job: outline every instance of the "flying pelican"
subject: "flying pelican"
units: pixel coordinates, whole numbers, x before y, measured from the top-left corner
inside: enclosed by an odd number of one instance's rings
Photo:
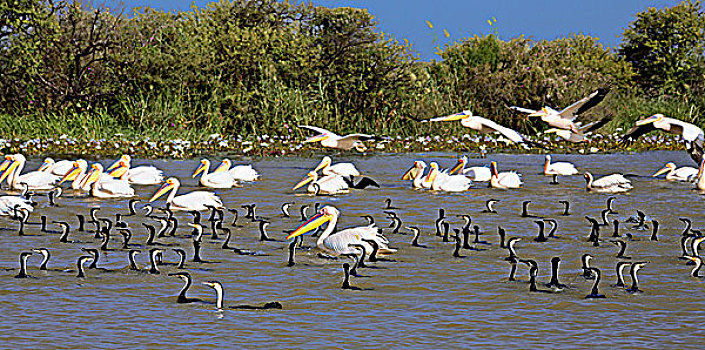
[[[312,126],[300,125],[297,127],[311,130],[320,133],[303,141],[304,143],[319,142],[322,146],[342,150],[349,150],[354,148],[359,152],[363,152],[367,150],[367,147],[362,142],[372,140],[378,141],[383,139],[374,135],[360,134],[351,134],[343,136],[338,135],[328,130],[321,128]]]
[[[172,191],[167,198],[166,203],[170,204],[170,209],[175,210],[192,211],[190,210],[200,211],[209,210],[209,206],[221,209],[224,208],[221,199],[214,193],[203,191],[194,191],[183,195],[175,196],[175,195],[181,185],[177,178],[171,177],[166,180],[149,201],[150,203],[170,191]]]
[[[209,174],[208,170],[210,167],[210,163],[208,159],[203,159],[200,161],[200,165],[193,174],[192,177],[196,177],[199,173],[203,173],[200,178],[200,184],[205,187],[214,188],[230,188],[234,186],[239,186],[236,181],[233,177],[228,171],[214,172]]]
[[[499,173],[497,168],[497,164],[494,160],[490,165],[490,169],[492,173],[492,176],[490,180],[490,186],[494,188],[509,189],[514,189],[522,187],[522,182],[519,174],[515,172],[505,172]]]
[[[82,182],[81,187],[85,186],[86,183],[93,183],[90,186],[90,194],[95,197],[100,198],[112,198],[131,197],[135,196],[134,190],[127,181],[113,179],[107,176],[102,176],[104,170],[102,165],[98,163],[91,165],[91,171],[87,174]]]
[[[475,182],[485,182],[490,181],[491,177],[491,170],[487,167],[476,167],[464,168],[467,163],[467,156],[463,156],[458,159],[457,163],[453,166],[449,172],[450,176],[456,172],[469,178]]]
[[[129,155],[123,155],[118,161],[111,166],[108,174],[113,177],[130,183],[136,185],[151,185],[160,184],[164,179],[163,172],[154,166],[139,166],[131,169],[131,159]]]
[[[59,176],[64,176],[72,167],[74,161],[66,160],[62,160],[55,162],[51,157],[47,157],[37,171],[47,172],[54,175]]]
[[[633,188],[630,181],[621,174],[614,174],[606,176],[596,180],[594,180],[592,174],[588,172],[585,172],[584,177],[586,180],[586,187],[587,191],[610,193],[615,193],[626,192]]]
[[[463,175],[450,175],[439,171],[437,163],[431,161],[430,168],[431,168],[427,177],[431,183],[431,190],[435,191],[456,192],[460,192],[468,190],[472,186],[472,181],[467,177]]]
[[[472,129],[484,134],[497,132],[513,142],[521,144],[525,146],[528,144],[533,146],[533,143],[527,140],[524,136],[513,130],[502,126],[488,119],[478,116],[474,116],[471,111],[467,110],[447,116],[432,118],[426,121],[432,122],[439,121],[455,121],[460,120],[462,126]]]
[[[333,256],[359,254],[358,250],[350,246],[351,244],[356,245],[363,245],[368,253],[374,248],[364,240],[373,240],[379,245],[377,254],[384,255],[395,253],[397,249],[392,249],[388,247],[388,241],[382,234],[380,229],[373,225],[345,229],[334,233],[340,213],[337,208],[330,206],[325,206],[317,214],[301,225],[287,236],[286,239],[290,239],[311,231],[319,227],[329,221],[327,228],[319,236],[317,242],[317,248],[326,253]]]
[[[0,177],[0,183],[7,177],[8,186],[13,189],[21,189],[25,186],[21,184],[26,184],[28,189],[39,190],[49,190],[54,188],[57,181],[59,181],[59,177],[45,172],[33,171],[25,174],[19,175],[23,169],[27,159],[21,154],[15,154],[5,156],[5,164],[0,167],[8,167]]]
[[[579,127],[577,132],[573,132],[572,130],[568,130],[553,128],[544,131],[544,134],[555,133],[563,139],[574,143],[585,142],[590,142],[585,136],[593,131],[598,129],[612,120],[612,117],[606,117],[597,121],[587,124],[583,126]]]
[[[72,181],[71,188],[77,190],[90,190],[90,185],[93,183],[87,181],[83,184],[87,176],[88,165],[86,161],[82,159],[81,159],[74,162],[72,167],[64,176],[59,183],[59,185],[66,181]],[[102,173],[101,176],[105,176]]]
[[[251,182],[259,180],[259,173],[250,165],[240,165],[232,166],[232,162],[227,158],[222,160],[220,165],[213,171],[216,173],[224,171],[228,171],[231,175],[237,181]]]
[[[609,89],[599,89],[586,97],[559,111],[547,106],[538,111],[515,106],[509,107],[510,109],[525,113],[529,113],[527,117],[540,117],[542,121],[555,128],[572,131],[574,133],[580,133],[578,127],[574,121],[578,116],[596,105],[603,100],[609,91]]]
[[[329,156],[325,156],[313,171],[315,172],[321,170],[322,175],[329,175],[352,176],[359,176],[360,173],[353,164],[349,162],[332,164],[332,160]]]
[[[319,178],[317,173],[315,171],[311,171],[298,183],[292,189],[295,190],[310,182],[311,183],[307,188],[307,192],[315,194],[332,195],[345,193],[349,192],[349,184],[339,175],[329,175]]]
[[[676,165],[672,162],[668,162],[664,167],[652,175],[652,177],[656,177],[662,174],[667,173],[665,178],[669,181],[676,181],[693,182],[697,179],[698,173],[698,169],[691,167],[686,167],[676,168]]]
[[[578,171],[572,163],[565,162],[561,162],[551,163],[551,156],[546,154],[544,164],[543,174],[547,176],[556,175],[566,176],[578,174]]]
[[[685,142],[686,150],[694,161],[698,164],[702,161],[704,152],[705,135],[702,129],[690,123],[675,119],[666,117],[659,113],[636,122],[635,126],[626,133],[623,138],[626,143],[632,143],[641,136],[657,129],[665,131],[672,134],[681,135]]]
[[[427,181],[423,174],[424,170],[427,166],[425,162],[421,161],[415,161],[411,168],[404,173],[401,179],[404,180],[413,180],[412,183],[413,188],[417,189],[430,188],[431,186],[431,182]]]

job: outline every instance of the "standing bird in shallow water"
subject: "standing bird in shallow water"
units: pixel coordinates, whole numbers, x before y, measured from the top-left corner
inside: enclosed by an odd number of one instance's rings
[[[594,180],[592,173],[587,172],[583,175],[586,181],[586,191],[609,193],[617,193],[626,192],[632,189],[631,181],[627,179],[621,174],[614,174]]]
[[[208,210],[208,205],[219,209],[224,207],[220,198],[214,193],[203,191],[193,191],[183,195],[175,196],[180,186],[180,182],[175,178],[173,177],[166,180],[165,182],[149,201],[151,203],[166,193],[171,192],[167,198],[166,203],[170,204],[171,210],[182,210],[187,211],[194,210],[201,211]]]
[[[492,174],[490,181],[490,187],[496,188],[507,189],[513,189],[520,188],[523,184],[521,180],[520,175],[515,172],[505,172],[499,173],[497,169],[497,163],[493,161],[490,167]]]

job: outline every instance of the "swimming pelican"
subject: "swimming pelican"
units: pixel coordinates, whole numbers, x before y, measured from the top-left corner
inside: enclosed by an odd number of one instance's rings
[[[208,170],[210,167],[210,163],[208,159],[203,159],[200,161],[200,165],[193,174],[192,177],[196,177],[199,173],[203,173],[200,178],[200,184],[205,187],[214,188],[230,188],[234,186],[239,186],[236,181],[233,177],[228,171],[214,172],[209,174]]]
[[[494,161],[492,161],[490,167],[492,175],[490,182],[490,186],[494,188],[510,189],[514,189],[519,188],[523,185],[519,174],[515,172],[505,172],[499,173],[497,167],[497,163]]]
[[[71,188],[77,190],[90,190],[91,182],[86,181],[84,185],[84,180],[86,179],[88,166],[87,162],[82,159],[81,159],[74,162],[72,167],[64,176],[60,181],[59,185],[66,181],[72,181]],[[105,176],[102,173],[101,176]]]
[[[455,121],[460,120],[462,126],[472,129],[484,134],[497,132],[513,142],[521,144],[526,147],[527,144],[532,145],[533,143],[527,140],[526,137],[511,129],[502,126],[488,119],[478,116],[474,116],[471,111],[467,110],[447,116],[432,118],[426,121],[432,122],[437,121]]]
[[[581,114],[593,107],[603,100],[609,91],[609,89],[599,89],[586,97],[559,111],[547,106],[538,111],[514,106],[508,108],[525,113],[529,113],[527,117],[539,117],[546,123],[555,128],[572,131],[574,133],[579,134],[580,132],[574,120]]]
[[[594,180],[592,174],[588,172],[585,172],[584,177],[586,180],[586,187],[587,191],[610,193],[615,193],[626,192],[632,189],[631,181],[627,179],[621,174],[614,174],[606,176],[596,180]]]
[[[668,162],[664,167],[652,175],[652,177],[656,177],[662,174],[667,173],[665,178],[669,181],[676,181],[693,182],[697,179],[698,169],[691,167],[685,167],[677,168],[673,162]]]
[[[456,192],[460,192],[468,190],[472,186],[472,181],[467,177],[463,175],[450,175],[439,171],[437,163],[431,161],[429,173],[427,177],[431,183],[431,190],[435,191]]]
[[[321,170],[322,175],[329,175],[352,176],[358,176],[361,174],[352,163],[337,163],[332,165],[332,160],[329,156],[325,156],[313,171]]]
[[[425,162],[421,161],[414,161],[414,163],[410,169],[405,172],[401,179],[404,180],[413,180],[412,183],[413,188],[417,189],[430,188],[432,183],[426,179],[428,178],[424,176],[424,170],[427,166]]]
[[[578,174],[578,171],[572,163],[565,162],[561,162],[551,163],[551,155],[546,155],[545,157],[543,174],[547,176],[556,175],[566,176]]]
[[[372,246],[364,240],[374,240],[378,245],[378,255],[385,255],[395,253],[397,249],[392,249],[388,247],[388,240],[382,235],[381,230],[373,225],[345,229],[334,233],[340,213],[337,208],[330,206],[325,206],[317,214],[301,225],[287,236],[286,239],[290,239],[314,230],[325,223],[329,222],[325,230],[319,236],[317,242],[317,248],[326,253],[333,256],[359,254],[359,250],[349,245],[363,245],[366,251],[372,251]]]
[[[7,195],[5,196],[0,196],[0,215],[5,216],[12,216],[16,215],[17,211],[23,211],[32,212],[33,208],[30,201],[21,196],[13,196]]]
[[[306,188],[309,193],[328,195],[340,194],[349,192],[349,186],[342,176],[336,175],[329,175],[319,178],[317,172],[312,171],[307,174],[307,176],[294,186],[292,190],[295,190],[310,182],[311,184]]]
[[[228,171],[231,175],[236,181],[251,182],[259,180],[259,173],[250,165],[240,165],[232,166],[232,162],[227,158],[222,160],[220,165],[214,170],[214,174],[223,171]]]
[[[59,181],[59,177],[46,172],[34,171],[20,175],[26,163],[26,158],[21,154],[15,154],[5,156],[5,164],[0,167],[7,167],[7,168],[0,178],[0,183],[7,177],[8,186],[13,189],[21,189],[26,187],[21,184],[26,184],[28,189],[35,190],[49,190],[54,188],[57,181]]]
[[[172,191],[167,198],[166,202],[170,204],[170,209],[175,210],[192,211],[190,210],[200,211],[209,210],[208,206],[222,209],[224,207],[220,198],[214,193],[203,191],[194,191],[183,195],[175,196],[175,195],[181,185],[177,178],[171,177],[166,180],[149,201],[152,202],[166,193]]]
[[[37,171],[41,171],[49,173],[58,176],[64,176],[72,167],[74,161],[66,160],[62,160],[55,162],[51,157],[47,157]]]
[[[131,169],[131,161],[130,156],[124,154],[118,162],[116,167],[115,164],[111,165],[111,169],[108,174],[113,177],[135,185],[151,185],[160,184],[164,179],[163,172],[154,166],[139,166]]]
[[[113,179],[107,176],[102,176],[104,170],[102,165],[98,163],[91,165],[91,171],[87,174],[82,182],[81,187],[85,186],[86,183],[91,183],[90,190],[91,195],[98,198],[110,198],[131,197],[135,196],[134,190],[127,181]]]
[[[491,173],[490,168],[486,167],[482,167],[476,166],[477,167],[464,168],[467,163],[467,156],[463,156],[458,159],[457,163],[453,166],[449,172],[450,176],[456,172],[461,175],[463,175],[475,182],[485,182],[490,181],[491,177]]]
[[[374,140],[378,141],[383,139],[374,135],[360,134],[351,134],[343,136],[338,135],[328,130],[318,127],[303,125],[299,125],[298,127],[315,131],[315,132],[320,133],[303,141],[304,143],[319,142],[322,146],[342,150],[349,150],[354,148],[359,152],[363,152],[368,149],[363,142],[365,141]]]
[[[703,157],[704,152],[705,136],[703,130],[695,125],[679,120],[665,117],[664,115],[659,113],[636,122],[635,126],[626,133],[623,138],[626,143],[632,143],[641,136],[657,129],[665,131],[672,134],[681,135],[685,142],[686,149],[694,161],[699,165]]]
[[[702,160],[704,161],[701,161],[699,169],[697,175],[696,189],[701,190],[705,190],[705,176],[703,176],[703,173],[705,173],[705,159]],[[690,227],[690,223],[688,220],[688,230]]]
[[[593,131],[598,129],[612,120],[612,117],[605,117],[597,121],[587,124],[583,126],[579,127],[577,132],[573,132],[572,130],[567,130],[555,128],[548,129],[543,132],[545,134],[555,133],[563,139],[574,143],[585,142],[590,142],[585,136]]]

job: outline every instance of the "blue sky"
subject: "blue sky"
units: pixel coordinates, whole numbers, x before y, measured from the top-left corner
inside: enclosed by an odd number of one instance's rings
[[[330,7],[348,6],[368,9],[377,19],[381,30],[400,39],[408,39],[422,59],[427,60],[438,57],[434,54],[436,46],[441,46],[450,40],[456,40],[476,34],[484,34],[496,31],[503,40],[522,35],[535,39],[552,39],[574,33],[583,33],[598,37],[605,46],[618,46],[623,29],[634,19],[634,15],[650,6],[660,8],[677,4],[676,0],[590,0],[586,1],[566,0],[548,0],[538,1],[504,0],[490,1],[466,0],[313,0],[314,4]],[[125,7],[148,6],[165,9],[188,9],[193,1],[143,0],[124,0]],[[487,22],[492,16],[498,21],[491,27]],[[209,2],[204,0],[195,0],[196,5],[201,6]],[[434,29],[429,29],[425,21],[429,21],[434,25]],[[449,39],[444,36],[443,28],[451,34]]]

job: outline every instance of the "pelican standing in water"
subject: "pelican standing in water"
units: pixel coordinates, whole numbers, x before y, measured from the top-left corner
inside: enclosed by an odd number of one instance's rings
[[[73,165],[73,161],[67,160],[62,160],[55,162],[51,157],[47,157],[37,171],[41,171],[49,173],[58,176],[64,176],[71,169]]]
[[[313,171],[315,172],[321,170],[322,175],[329,175],[352,176],[358,176],[361,174],[352,163],[340,163],[332,164],[332,160],[329,156],[325,156]]]
[[[23,189],[25,183],[28,190],[50,190],[54,188],[57,181],[59,181],[59,177],[46,172],[34,171],[20,175],[26,163],[26,158],[21,154],[16,154],[12,155],[7,155],[3,164],[0,168],[7,168],[0,177],[0,183],[7,177],[7,182],[11,189]]]
[[[218,173],[224,171],[228,171],[236,181],[251,182],[259,180],[259,173],[250,165],[238,165],[232,166],[232,162],[226,158],[221,161],[221,163],[214,171],[214,173]]]
[[[427,178],[430,183],[431,181],[431,190],[435,191],[454,192],[460,192],[468,190],[472,186],[472,181],[467,177],[463,175],[449,175],[449,174],[440,172],[437,163],[433,162],[430,165],[430,169]]]
[[[590,172],[585,172],[584,177],[586,181],[586,191],[609,193],[617,193],[626,192],[632,189],[631,181],[627,179],[621,174],[614,174],[606,176],[596,180],[594,180],[593,176]]]
[[[319,178],[317,172],[312,171],[307,174],[305,178],[303,179],[293,187],[293,191],[309,183],[311,184],[307,187],[307,191],[314,194],[331,195],[340,194],[349,192],[349,186],[342,176],[336,175],[329,175]]]
[[[210,162],[206,159],[202,159],[199,166],[193,174],[192,177],[196,177],[199,173],[203,173],[202,174],[199,181],[202,186],[212,188],[232,188],[233,186],[240,187],[234,178],[229,172],[225,171],[218,172],[208,173],[210,166]]]
[[[664,167],[652,175],[652,177],[656,177],[662,174],[666,173],[666,180],[670,181],[674,181],[693,182],[697,180],[698,174],[698,169],[691,167],[685,167],[677,168],[673,162],[667,162]]]
[[[119,160],[108,168],[109,175],[113,177],[130,183],[136,185],[151,185],[160,184],[164,179],[163,172],[154,166],[139,166],[131,169],[131,158],[127,155],[123,155],[120,160]]]
[[[477,167],[464,168],[467,163],[467,156],[463,156],[458,159],[457,163],[453,166],[449,172],[450,176],[456,172],[460,175],[464,175],[474,182],[485,182],[490,181],[491,177],[491,173],[490,168],[486,167],[482,167],[476,166]]]
[[[90,186],[93,182],[84,182],[87,176],[88,163],[83,159],[79,159],[73,163],[72,167],[64,176],[60,181],[59,185],[66,181],[72,181],[71,188],[75,190],[90,190]]]
[[[103,173],[103,166],[97,163],[92,165],[92,169],[85,177],[81,186],[82,188],[87,183],[91,183],[90,192],[91,195],[98,198],[110,198],[131,197],[135,196],[134,190],[127,181],[113,179],[102,175]]]
[[[304,125],[300,125],[297,127],[311,130],[320,133],[303,141],[305,143],[320,142],[321,146],[342,150],[351,150],[353,148],[359,152],[364,152],[368,148],[364,145],[364,141],[374,140],[378,141],[383,139],[374,135],[360,134],[351,134],[343,136],[338,135],[328,130],[317,127]]]
[[[447,116],[432,118],[426,121],[432,122],[439,121],[455,121],[460,120],[462,126],[475,130],[483,134],[492,133],[499,133],[512,142],[521,144],[527,148],[527,144],[533,144],[525,138],[526,137],[511,129],[500,125],[488,119],[478,116],[473,115],[471,111],[468,110]]]
[[[505,172],[499,173],[497,167],[497,163],[494,161],[492,161],[490,167],[492,174],[490,181],[490,187],[504,189],[513,189],[520,188],[523,184],[521,180],[520,175],[515,172]]]
[[[375,241],[378,245],[377,255],[388,255],[396,252],[396,249],[388,248],[388,240],[381,234],[380,229],[373,225],[345,229],[334,233],[340,213],[337,208],[330,206],[325,206],[315,215],[288,235],[285,239],[290,239],[302,235],[315,229],[328,222],[328,225],[318,238],[317,243],[317,248],[329,255],[334,256],[359,254],[359,250],[349,245],[363,245],[366,251],[372,252],[373,247],[364,240],[370,240]]]
[[[667,117],[659,113],[636,122],[635,126],[626,133],[623,138],[626,143],[632,143],[641,136],[655,130],[659,129],[672,134],[681,135],[685,142],[686,150],[694,161],[698,164],[702,161],[704,152],[705,135],[702,129],[693,124]]]
[[[551,163],[551,156],[546,154],[544,164],[543,174],[547,176],[556,175],[566,176],[578,174],[578,171],[572,163],[565,162],[561,162]]]
[[[209,210],[209,207],[214,207],[220,209],[224,208],[221,199],[214,193],[203,191],[195,191],[182,195],[176,196],[176,193],[181,185],[177,178],[171,177],[166,180],[149,201],[151,203],[169,191],[172,191],[167,198],[166,203],[170,204],[170,209],[173,210],[192,211],[190,210],[200,211]]]
[[[427,166],[425,162],[421,161],[415,161],[411,168],[404,173],[401,179],[404,180],[412,180],[412,184],[413,188],[418,189],[430,188],[432,183],[428,181],[424,175],[424,170]]]
[[[538,111],[530,109],[514,106],[508,108],[525,113],[529,113],[527,117],[540,117],[542,121],[555,128],[572,131],[573,133],[580,134],[578,127],[574,121],[578,116],[596,105],[603,100],[609,91],[608,89],[599,89],[586,97],[559,111],[547,106]]]

